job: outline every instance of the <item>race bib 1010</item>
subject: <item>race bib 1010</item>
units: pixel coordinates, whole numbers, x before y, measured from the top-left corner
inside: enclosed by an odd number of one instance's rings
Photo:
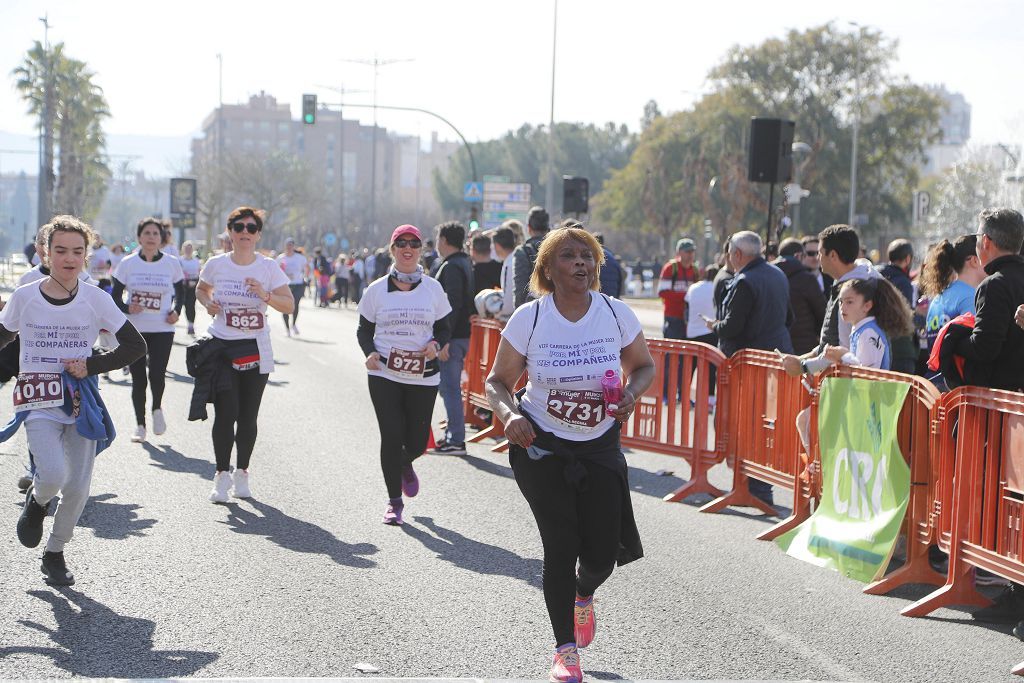
[[[24,372],[18,375],[13,395],[14,412],[19,412],[36,409],[61,406],[64,404],[64,387],[61,373]]]

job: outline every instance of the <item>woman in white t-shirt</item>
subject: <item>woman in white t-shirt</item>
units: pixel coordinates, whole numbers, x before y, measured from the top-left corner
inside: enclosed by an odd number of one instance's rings
[[[153,434],[162,435],[166,430],[166,422],[162,409],[162,399],[165,388],[166,369],[173,344],[174,328],[183,305],[183,274],[179,261],[161,250],[164,233],[159,219],[148,217],[139,220],[137,227],[138,250],[121,261],[113,275],[111,296],[116,304],[142,334],[147,344],[148,353],[130,366],[132,382],[132,399],[137,425],[131,441],[140,443],[146,440],[146,395],[148,386],[152,395]],[[128,301],[123,300],[127,290]]]
[[[349,276],[348,256],[342,251],[336,258],[334,263],[335,293],[332,302],[344,303],[344,305],[347,309],[349,296],[348,292]]]
[[[293,311],[294,302],[285,275],[274,261],[256,252],[256,246],[262,235],[264,212],[248,207],[239,207],[230,214],[227,221],[232,248],[230,252],[210,258],[202,269],[196,292],[198,301],[214,319],[208,330],[211,339],[207,343],[208,352],[201,366],[193,375],[197,377],[189,419],[205,419],[205,414],[197,415],[197,401],[214,403],[215,414],[212,433],[216,465],[214,486],[208,497],[213,503],[227,502],[229,494],[242,498],[250,497],[249,466],[257,434],[257,421],[263,393],[273,367],[273,355],[266,315],[268,306],[284,314]],[[236,450],[236,466],[232,477],[230,464],[233,446]]]
[[[182,253],[178,260],[181,266],[184,278],[183,284],[184,292],[184,309],[188,325],[187,332],[190,336],[195,336],[196,302],[196,287],[198,283],[201,263],[195,254],[194,244],[190,241],[185,241],[182,246]]]
[[[517,309],[506,325],[487,386],[489,400],[497,418],[502,419],[510,445],[510,463],[520,489],[533,511],[544,546],[543,590],[557,646],[550,681],[583,680],[578,650],[593,640],[595,625],[593,593],[610,575],[614,567],[638,559],[643,553],[631,506],[627,470],[619,439],[620,424],[632,415],[637,397],[649,389],[655,367],[636,316],[624,302],[599,294],[599,269],[604,257],[600,245],[578,222],[570,221],[567,227],[551,231],[541,244],[530,282],[531,291],[541,297]],[[622,372],[627,379],[616,404],[602,394],[602,378]],[[511,393],[525,369],[528,381],[519,401]]]
[[[22,337],[19,374],[13,395],[15,416],[9,428],[24,423],[35,468],[16,531],[21,544],[34,549],[41,542],[48,503],[59,494],[60,498],[42,560],[42,569],[46,582],[55,585],[72,585],[75,579],[67,569],[63,553],[87,501],[96,453],[114,438],[112,423],[99,396],[96,375],[130,363],[147,352],[144,340],[104,291],[79,279],[93,235],[88,225],[71,216],[57,216],[43,228],[47,245],[44,260],[50,267],[50,275],[18,288],[0,313],[0,349],[18,334]],[[100,329],[115,330],[119,346],[114,351],[91,354]],[[4,429],[6,437],[14,432]]]
[[[309,276],[309,265],[305,255],[297,251],[295,247],[295,242],[294,238],[288,238],[285,243],[285,252],[279,255],[276,260],[287,279],[289,289],[293,297],[294,303],[290,328],[289,326],[289,313],[283,313],[285,330],[289,337],[293,334],[298,335],[297,320],[301,299],[303,298]]]
[[[419,481],[411,463],[426,451],[431,418],[440,380],[437,353],[448,342],[450,334],[447,317],[452,309],[441,284],[424,274],[420,261],[422,242],[419,230],[411,225],[402,225],[392,232],[390,247],[393,263],[387,276],[376,280],[366,288],[358,308],[360,316],[357,338],[366,357],[369,391],[380,429],[380,460],[389,499],[383,520],[386,525],[401,525],[404,506],[402,495],[412,498],[419,492]]]

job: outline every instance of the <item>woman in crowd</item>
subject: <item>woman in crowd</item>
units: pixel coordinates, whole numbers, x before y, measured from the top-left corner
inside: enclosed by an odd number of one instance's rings
[[[331,261],[323,252],[322,248],[318,246],[314,250],[313,266],[316,274],[317,302],[319,307],[329,307],[328,292],[330,284],[330,280],[333,270]]]
[[[975,313],[975,290],[987,275],[976,253],[977,238],[974,234],[959,236],[952,243],[945,238],[930,249],[919,279],[921,295],[930,298],[925,325],[927,348],[929,353],[941,329],[949,321],[966,312]]]
[[[184,290],[184,308],[188,326],[187,332],[191,336],[195,336],[196,302],[196,289],[201,268],[201,263],[195,254],[194,244],[190,241],[186,241],[182,246],[182,252],[179,260],[184,276],[183,286]]]
[[[336,258],[334,263],[335,293],[332,302],[344,303],[345,308],[348,306],[348,293],[349,273],[348,256],[342,251]]]
[[[105,292],[79,279],[94,235],[87,224],[71,216],[57,216],[43,228],[47,248],[44,257],[49,269],[48,276],[16,290],[0,314],[0,347],[7,345],[19,332],[31,354],[23,354],[17,384],[13,393],[15,418],[0,436],[0,440],[7,438],[24,422],[35,468],[16,531],[21,544],[33,549],[41,542],[48,503],[59,494],[59,501],[40,566],[47,584],[72,585],[76,580],[67,568],[63,553],[88,499],[95,455],[113,439],[113,428],[97,389],[96,375],[131,363],[146,353],[145,341]],[[91,351],[101,329],[115,330],[119,346],[113,351],[92,355]]]
[[[487,387],[489,400],[510,441],[510,463],[520,489],[533,511],[544,549],[543,590],[556,644],[551,681],[583,681],[578,649],[589,645],[595,633],[594,594],[616,566],[638,559],[643,553],[631,506],[626,463],[620,444],[620,424],[632,414],[637,397],[649,389],[655,367],[636,316],[625,303],[599,294],[599,271],[604,255],[595,238],[583,229],[564,228],[552,231],[540,246],[530,283],[531,291],[541,297],[517,309],[506,325]],[[602,377],[618,378],[620,371],[627,378],[617,402],[605,401],[602,391]],[[525,369],[529,373],[526,388],[514,399],[511,392]]]
[[[178,259],[160,250],[166,245],[161,222],[157,218],[147,217],[139,221],[137,228],[138,250],[121,261],[113,275],[113,300],[145,338],[148,350],[147,356],[138,359],[130,367],[132,382],[132,398],[137,425],[131,441],[142,442],[146,440],[146,421],[145,416],[147,383],[152,392],[152,418],[154,435],[162,435],[166,430],[166,422],[162,409],[166,370],[174,338],[174,327],[179,317],[184,298],[183,273]],[[125,290],[128,294],[128,302],[123,301]]]
[[[359,304],[360,319],[356,337],[365,356],[370,395],[379,425],[381,443],[380,460],[388,496],[383,522],[390,525],[402,525],[404,508],[403,495],[414,498],[419,490],[419,480],[413,468],[413,461],[425,452],[440,378],[437,353],[449,340],[448,314],[452,311],[447,296],[438,281],[425,276],[421,264],[422,239],[418,228],[404,224],[393,231],[389,247],[393,263],[387,276],[377,279],[367,287]]]
[[[196,379],[189,419],[205,419],[205,403],[213,402],[215,413],[212,435],[216,464],[215,482],[208,498],[215,503],[227,502],[229,493],[240,498],[250,497],[249,466],[257,435],[257,421],[263,393],[274,364],[266,313],[268,306],[286,315],[293,311],[295,304],[285,273],[273,260],[258,253],[255,248],[262,236],[264,212],[248,207],[239,207],[230,214],[227,221],[232,248],[230,252],[210,258],[202,269],[196,291],[197,300],[214,319],[208,330],[210,338],[195,348],[189,358],[189,371]],[[236,450],[236,465],[233,476],[230,465],[233,446]]]
[[[304,254],[297,251],[295,247],[295,242],[294,238],[288,238],[285,243],[285,252],[277,256],[277,262],[287,278],[288,286],[294,301],[291,313],[292,320],[289,328],[289,313],[283,313],[285,329],[287,336],[298,335],[297,320],[301,300],[304,294],[309,273],[309,265]]]

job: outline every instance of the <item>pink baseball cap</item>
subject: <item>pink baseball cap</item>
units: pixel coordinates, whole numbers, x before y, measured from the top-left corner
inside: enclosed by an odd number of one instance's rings
[[[422,237],[418,228],[410,224],[406,224],[396,227],[392,234],[390,242],[392,244],[400,237],[404,235],[411,235],[422,242]]]

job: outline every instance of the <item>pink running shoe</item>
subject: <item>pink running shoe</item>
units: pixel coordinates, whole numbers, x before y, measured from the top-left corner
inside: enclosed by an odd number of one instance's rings
[[[574,620],[576,643],[578,648],[584,648],[588,646],[594,638],[596,627],[596,616],[593,595],[587,598],[583,598],[577,595],[574,607]]]
[[[404,505],[400,504],[396,504],[389,502],[386,508],[383,519],[383,523],[389,525],[399,526],[403,524],[402,515]]]
[[[550,683],[583,683],[583,678],[580,657],[575,643],[568,643],[556,649],[549,679]]]
[[[402,470],[402,477],[401,482],[403,494],[410,498],[415,497],[418,493],[420,486],[419,480],[412,465],[410,464],[404,466]]]

